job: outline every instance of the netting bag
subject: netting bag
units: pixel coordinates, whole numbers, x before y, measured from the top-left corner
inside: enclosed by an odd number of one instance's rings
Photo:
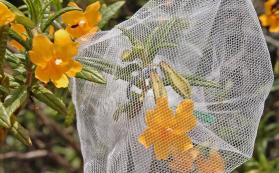
[[[75,58],[84,64],[100,71],[107,79],[107,85],[98,85],[78,79],[72,81],[73,98],[77,112],[77,124],[84,160],[84,173],[100,173],[105,172],[116,173],[135,172],[140,173],[163,172],[211,173],[230,172],[252,156],[257,129],[263,109],[265,100],[270,90],[273,80],[272,70],[268,51],[257,17],[250,0],[151,0],[128,20],[118,25],[112,30],[81,38],[79,55]]]

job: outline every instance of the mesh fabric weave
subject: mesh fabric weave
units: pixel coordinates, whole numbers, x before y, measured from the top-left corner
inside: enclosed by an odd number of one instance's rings
[[[250,0],[151,0],[128,20],[120,24],[110,31],[102,32],[84,37],[80,39],[80,48],[77,60],[88,66],[92,66],[101,71],[107,80],[107,85],[100,85],[77,79],[72,80],[73,98],[77,112],[77,124],[84,160],[84,173],[118,173],[133,172],[137,173],[200,172],[230,172],[249,159],[252,155],[257,129],[263,110],[265,100],[270,90],[273,80],[272,70],[268,50],[257,17]],[[175,159],[174,154],[168,155],[167,159],[157,159],[153,144],[148,149],[138,141],[147,127],[145,117],[147,112],[156,106],[152,88],[148,87],[141,104],[136,104],[121,111],[117,110],[123,105],[135,102],[131,93],[141,94],[144,90],[136,86],[135,80],[142,79],[149,86],[150,67],[139,68],[133,64],[140,64],[139,60],[123,61],[123,53],[131,51],[134,39],[144,43],[151,33],[155,33],[152,42],[153,47],[160,43],[171,43],[175,45],[156,48],[153,63],[158,64],[163,61],[165,62],[183,76],[187,76],[192,88],[192,94],[191,99],[194,104],[193,114],[197,117],[197,124],[188,134],[197,153],[190,153],[178,162],[175,169],[171,164]],[[185,99],[170,86],[166,86],[169,107],[175,113],[177,106]],[[100,61],[113,64],[111,67],[96,66]],[[170,26],[166,35],[165,30],[154,32],[160,26]],[[221,160],[211,158],[211,153],[217,153]],[[159,77],[164,78],[163,72],[157,67]],[[209,86],[202,86],[198,81],[208,81],[203,84]],[[213,83],[219,87],[209,87]],[[206,165],[207,169],[202,169],[202,164]],[[218,166],[223,168],[217,169]]]

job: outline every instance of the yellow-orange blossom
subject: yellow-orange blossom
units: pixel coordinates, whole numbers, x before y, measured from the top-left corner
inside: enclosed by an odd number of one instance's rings
[[[277,0],[267,0],[269,1],[265,2],[265,14],[261,15],[259,18],[262,24],[262,26],[267,27],[269,27],[269,31],[272,32],[279,32],[279,5],[277,4]]]
[[[187,136],[187,132],[191,131],[195,127],[197,122],[195,117],[193,114],[193,103],[191,99],[184,100],[178,105],[176,111],[175,116],[169,107],[167,97],[161,97],[156,100],[156,105],[154,109],[147,111],[145,119],[146,123],[148,127],[144,132],[139,138],[139,142],[147,148],[154,144],[155,155],[157,160],[164,160],[166,159],[175,152],[183,152],[193,147],[191,139]]]
[[[1,2],[0,3],[0,26],[9,24],[10,23],[13,21],[14,21],[15,17],[15,14],[10,11],[6,5]]]
[[[45,83],[52,81],[57,88],[67,87],[69,82],[67,76],[74,77],[76,73],[81,71],[82,65],[78,62],[73,60],[73,58],[77,52],[77,43],[73,42],[68,32],[64,30],[60,29],[54,33],[54,44],[49,40],[47,36],[40,34],[34,36],[33,40],[32,49],[29,53],[29,56],[32,62],[37,66],[35,72],[35,77],[41,81]]]
[[[62,19],[63,21],[66,25],[66,30],[70,33],[73,38],[77,38],[88,33],[93,33],[97,32],[98,28],[98,26],[97,26],[101,19],[101,13],[99,12],[101,5],[99,1],[96,2],[88,6],[84,12],[80,11],[71,11],[66,13],[62,15]],[[71,2],[67,5],[71,6],[78,7],[74,2]]]

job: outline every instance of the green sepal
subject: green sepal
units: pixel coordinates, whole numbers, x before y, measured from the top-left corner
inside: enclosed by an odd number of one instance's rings
[[[6,109],[7,114],[10,116],[23,104],[24,104],[27,98],[27,88],[24,86],[22,86],[16,89],[12,92],[5,98],[4,105]]]
[[[161,79],[159,75],[158,76],[157,72],[151,72],[150,77],[152,84],[153,91],[155,99],[156,100],[161,97],[166,97],[167,99],[167,92],[162,80]]]
[[[102,19],[100,23],[99,22],[99,27],[102,29],[109,21],[109,20],[113,18],[113,16],[115,16],[119,10],[125,3],[125,1],[118,1],[108,6],[103,5],[100,11],[101,11],[102,17]]]
[[[97,70],[96,69],[96,68],[84,65],[83,66],[82,71],[78,73],[77,73],[75,77],[78,78],[82,79],[96,83],[101,84],[106,84],[106,80],[104,76]]]
[[[161,62],[160,65],[160,67],[164,74],[166,78],[169,82],[171,86],[178,94],[184,98],[190,98],[191,96],[191,86],[187,79],[186,79],[172,68],[172,67],[165,62]]]
[[[67,109],[63,101],[60,99],[54,94],[51,91],[44,87],[40,85],[34,85],[32,88],[32,96],[49,106],[51,108],[63,115],[67,115]]]

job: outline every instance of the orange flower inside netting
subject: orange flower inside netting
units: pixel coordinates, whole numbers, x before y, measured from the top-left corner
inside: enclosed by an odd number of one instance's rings
[[[73,79],[71,85],[73,97],[77,112],[77,123],[84,161],[84,173],[100,172],[123,173],[127,172],[146,173],[160,172],[165,173],[173,172],[200,173],[216,173],[231,172],[240,165],[251,158],[258,126],[266,98],[272,85],[273,79],[272,69],[267,48],[260,25],[250,0],[151,0],[136,13],[136,14],[111,30],[87,35],[79,40],[80,45],[76,60],[101,72],[107,79],[106,87],[77,79]]]

